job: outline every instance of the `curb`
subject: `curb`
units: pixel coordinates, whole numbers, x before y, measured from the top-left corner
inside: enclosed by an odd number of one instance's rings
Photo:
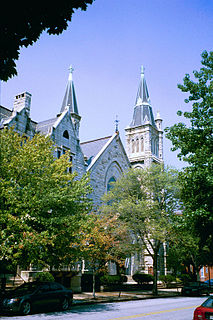
[[[76,299],[76,302],[74,298],[72,305],[72,306],[85,305],[99,304],[104,303],[121,302],[137,300],[155,299],[164,298],[178,297],[181,295],[179,294],[172,294],[170,295],[161,295],[155,296],[149,295],[151,296],[137,297],[138,296],[130,297],[113,297],[110,298],[110,297],[105,300],[106,299],[94,300],[84,300],[80,301]]]

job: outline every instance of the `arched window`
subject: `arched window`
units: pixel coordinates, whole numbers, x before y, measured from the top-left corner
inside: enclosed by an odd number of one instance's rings
[[[139,140],[140,139],[136,138],[136,152],[139,152]]]
[[[142,136],[141,138],[141,152],[145,151],[144,150],[144,140]]]
[[[63,137],[67,139],[69,139],[69,135],[67,130],[66,129],[63,133]]]
[[[108,182],[107,185],[107,192],[111,190],[113,187],[113,183],[117,181],[116,180],[114,177],[111,177]]]
[[[136,152],[135,151],[135,141],[136,140],[132,139],[132,153]]]

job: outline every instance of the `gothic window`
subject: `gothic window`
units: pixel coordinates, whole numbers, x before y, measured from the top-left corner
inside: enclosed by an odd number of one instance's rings
[[[69,135],[67,130],[66,129],[63,133],[63,137],[67,139],[69,139]]]
[[[72,156],[70,156],[70,161],[71,165],[68,169],[69,173],[72,173]]]
[[[135,151],[135,141],[136,140],[132,139],[132,153],[136,152]]]
[[[141,138],[141,152],[145,151],[144,150],[144,140],[142,136]]]
[[[107,185],[107,192],[109,192],[113,187],[113,183],[117,181],[116,180],[114,177],[111,177],[108,182]]]
[[[139,139],[137,137],[136,142],[136,152],[139,152]]]

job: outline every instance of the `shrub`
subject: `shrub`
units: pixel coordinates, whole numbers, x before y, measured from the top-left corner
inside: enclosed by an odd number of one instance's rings
[[[153,282],[153,275],[149,274],[139,273],[135,273],[132,278],[133,278],[134,282],[135,281],[139,284],[146,284],[150,282]]]
[[[127,282],[127,277],[123,275],[105,275],[101,277],[100,280],[103,285],[111,286],[114,285],[119,285],[125,282]]]
[[[182,274],[178,276],[180,280],[181,280],[184,285],[193,280],[192,277],[188,274]]]
[[[160,279],[167,288],[172,282],[176,281],[176,277],[170,274],[166,275],[160,275],[159,277],[159,281]]]
[[[50,282],[55,280],[52,274],[48,272],[38,272],[35,277],[35,280],[38,281],[42,282],[46,281]]]

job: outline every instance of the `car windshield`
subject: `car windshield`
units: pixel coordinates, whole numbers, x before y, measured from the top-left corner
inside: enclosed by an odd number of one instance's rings
[[[209,297],[202,305],[203,306],[209,308],[213,308],[213,297]]]
[[[24,283],[24,284],[18,287],[14,290],[14,292],[19,293],[33,292],[34,291],[37,289],[38,285],[34,283]]]

